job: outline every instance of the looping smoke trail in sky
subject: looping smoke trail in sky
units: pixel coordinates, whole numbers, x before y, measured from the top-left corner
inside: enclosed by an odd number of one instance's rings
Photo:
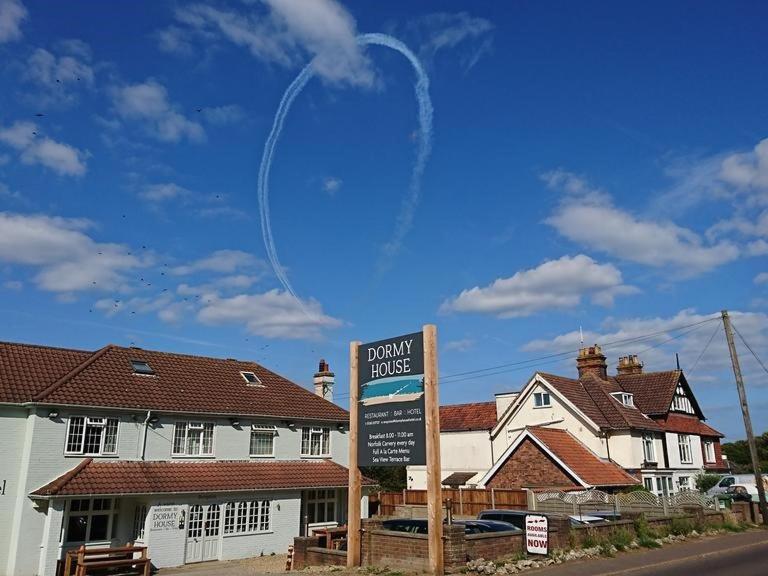
[[[384,247],[384,257],[390,260],[399,250],[405,237],[412,226],[415,213],[421,194],[421,180],[431,149],[433,107],[429,95],[429,79],[417,57],[405,44],[393,37],[379,33],[369,33],[357,36],[358,43],[362,45],[379,45],[395,50],[404,56],[411,64],[416,74],[415,90],[419,111],[419,127],[418,150],[411,177],[408,194],[403,201],[392,238]],[[269,261],[278,279],[286,291],[294,297],[307,316],[312,317],[293,288],[279,260],[272,232],[269,204],[269,188],[268,181],[275,148],[283,127],[284,121],[295,99],[314,75],[313,63],[309,63],[299,74],[284,93],[277,110],[270,133],[266,141],[258,176],[258,198],[263,239]],[[380,264],[380,270],[389,263]]]

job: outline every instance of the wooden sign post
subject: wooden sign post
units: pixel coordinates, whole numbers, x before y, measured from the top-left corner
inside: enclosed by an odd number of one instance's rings
[[[355,567],[360,565],[361,559],[361,475],[358,464],[358,441],[359,433],[358,428],[359,406],[358,357],[359,341],[352,341],[350,345],[350,418],[349,459],[348,520],[347,549],[347,567]]]
[[[429,567],[431,573],[440,576],[444,572],[440,446],[440,435],[437,358],[437,333],[435,325],[425,325],[422,332],[397,337],[365,344],[355,341],[350,343],[350,433],[347,567],[355,567],[361,564],[361,525],[360,504],[362,495],[360,466],[392,466],[425,465],[427,470],[427,492]]]
[[[430,572],[438,576],[442,575],[444,571],[443,552],[443,538],[440,441],[439,402],[438,385],[437,348],[437,333],[435,325],[425,325],[423,329],[424,339],[424,384],[426,415],[427,497],[429,559]]]

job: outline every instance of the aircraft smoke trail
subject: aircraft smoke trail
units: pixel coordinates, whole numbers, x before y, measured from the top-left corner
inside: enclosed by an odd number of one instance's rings
[[[392,238],[385,246],[384,255],[389,259],[399,250],[404,238],[412,226],[416,207],[421,196],[421,180],[431,149],[433,107],[429,95],[429,79],[417,57],[404,43],[390,36],[378,32],[358,35],[357,40],[360,45],[377,45],[387,47],[403,55],[411,64],[416,74],[415,90],[419,111],[419,144],[409,187],[409,193],[403,201]],[[314,75],[313,63],[309,63],[297,76],[283,95],[274,118],[272,128],[266,142],[260,166],[258,178],[258,198],[263,239],[269,261],[278,279],[287,292],[293,296],[307,316],[310,316],[291,284],[279,260],[272,232],[269,204],[269,190],[268,181],[275,148],[283,127],[284,121],[295,99]]]

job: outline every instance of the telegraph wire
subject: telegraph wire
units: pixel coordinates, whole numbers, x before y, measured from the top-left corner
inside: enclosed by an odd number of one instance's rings
[[[731,320],[731,325],[733,329],[739,337],[743,343],[753,356],[764,371],[768,374],[768,368],[758,356],[757,354],[748,343],[733,323]]]
[[[703,357],[713,340],[716,335],[722,327],[722,325],[718,324],[704,347],[694,363],[690,370],[689,377],[693,374],[698,364]]]
[[[552,364],[560,361],[566,357],[576,355],[579,350],[569,350],[564,352],[549,354],[525,360],[501,364],[489,367],[451,374],[440,377],[440,384],[451,384],[471,379],[497,375],[528,369],[533,364]],[[692,323],[628,338],[619,339],[603,344],[601,348],[608,349],[614,348],[620,345],[646,341],[660,335],[683,330],[687,331],[676,335],[642,350],[641,353],[645,352],[663,345],[673,340],[678,339],[703,327],[707,323],[719,320],[719,315]],[[347,399],[350,394],[335,395],[335,399]],[[763,364],[764,369],[768,371]]]

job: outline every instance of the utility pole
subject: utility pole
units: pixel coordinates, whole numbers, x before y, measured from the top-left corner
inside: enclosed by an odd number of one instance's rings
[[[727,310],[723,310],[721,313],[730,354],[745,427],[755,480],[758,492],[760,512],[762,516],[763,524],[768,526],[768,507],[757,451],[743,380],[733,335],[730,319]]]

